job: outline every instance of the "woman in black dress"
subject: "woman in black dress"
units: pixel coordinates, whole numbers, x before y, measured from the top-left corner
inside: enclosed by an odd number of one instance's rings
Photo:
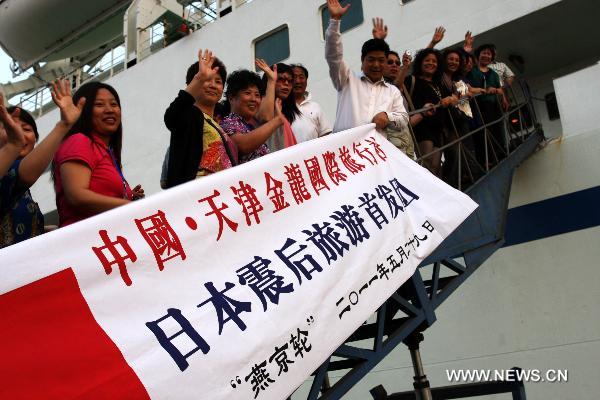
[[[441,54],[438,50],[427,48],[419,51],[414,59],[412,75],[407,77],[404,82],[405,94],[413,111],[424,108],[428,109],[410,116],[410,121],[418,144],[421,156],[425,156],[437,150],[442,144],[447,107],[458,103],[458,98],[442,85],[442,59]],[[440,151],[423,158],[423,165],[435,175],[440,177],[441,155]]]

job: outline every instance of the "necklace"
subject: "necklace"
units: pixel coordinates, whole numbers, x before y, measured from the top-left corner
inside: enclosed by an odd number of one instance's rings
[[[437,85],[430,83],[432,82],[427,82],[428,84],[435,93],[437,96],[440,101],[442,98],[441,92]]]

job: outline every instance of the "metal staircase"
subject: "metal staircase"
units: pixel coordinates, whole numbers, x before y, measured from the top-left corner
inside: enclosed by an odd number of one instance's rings
[[[531,123],[533,129],[511,139],[514,150],[465,191],[479,205],[478,209],[453,232],[419,267],[411,279],[401,286],[376,312],[374,316],[351,335],[315,372],[308,399],[339,399],[366,375],[398,345],[404,342],[409,348],[415,369],[415,392],[409,392],[408,397],[403,397],[399,394],[388,396],[372,394],[376,399],[407,398],[425,399],[430,398],[460,398],[456,397],[430,397],[432,392],[448,394],[452,388],[440,388],[426,391],[429,395],[423,395],[420,391],[429,388],[420,360],[418,345],[422,338],[421,333],[432,325],[436,320],[435,310],[497,250],[504,244],[505,224],[513,174],[516,168],[532,154],[544,139],[541,127]],[[328,376],[329,371],[343,371],[344,375],[331,386]],[[516,110],[521,116],[531,104],[527,101],[511,110],[505,117]],[[523,393],[523,397],[514,397],[524,399],[524,389],[505,385],[507,393]],[[535,117],[531,111],[527,118]]]

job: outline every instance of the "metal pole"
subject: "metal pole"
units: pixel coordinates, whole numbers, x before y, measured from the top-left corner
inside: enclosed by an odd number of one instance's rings
[[[454,157],[459,159],[453,161],[458,164],[456,165],[457,169],[456,174],[457,172],[457,186],[460,191],[461,189],[461,182],[462,178],[461,171],[461,162],[460,146],[462,139],[462,135],[458,131],[451,112],[450,109],[446,109],[447,112],[450,118],[451,123],[454,131],[455,136],[451,142],[458,140],[458,143],[452,146],[454,148],[449,148],[449,154],[454,152]],[[450,167],[454,170],[454,165]]]
[[[503,133],[505,141],[506,152],[506,156],[507,158],[510,153],[510,137],[507,125],[510,117],[510,105],[507,111],[503,110],[502,110],[502,106],[500,103],[499,106],[502,111],[503,119],[502,124],[503,128],[504,126]]]
[[[481,118],[481,121],[483,125],[484,129],[483,128],[484,144],[484,149],[485,157],[484,161],[485,163],[484,167],[486,172],[489,172],[488,146],[487,141],[487,127],[486,122],[485,122],[478,103],[477,98],[474,98],[474,103],[477,109],[478,114]]]
[[[110,69],[109,76],[112,77],[114,72],[114,48],[115,47],[111,48],[110,57]]]
[[[404,342],[409,349],[413,366],[414,373],[415,373],[413,386],[415,389],[415,394],[416,400],[432,400],[431,388],[424,371],[420,355],[419,344],[424,338],[423,334],[420,332],[413,332]]]
[[[458,156],[457,154],[458,160],[458,173],[457,171],[458,177],[458,190],[462,190],[462,174],[461,161],[462,157],[461,148],[461,142],[459,142],[458,145]]]
[[[321,393],[324,394],[329,390],[331,389],[331,385],[328,373],[325,374],[325,375],[321,389]]]
[[[41,101],[39,101],[40,91],[41,90],[37,89],[35,95],[35,106],[37,109],[38,113],[38,118],[41,117],[42,113],[41,105]],[[38,106],[38,101],[39,103],[39,105]]]

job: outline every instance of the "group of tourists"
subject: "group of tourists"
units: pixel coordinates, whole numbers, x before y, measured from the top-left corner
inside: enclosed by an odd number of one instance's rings
[[[333,126],[306,87],[310,72],[301,64],[269,64],[257,58],[256,65],[262,76],[249,69],[240,69],[228,75],[226,66],[209,49],[199,51],[198,60],[187,69],[184,88],[177,93],[164,113],[164,123],[171,136],[164,160],[160,186],[165,189],[255,160],[270,153],[333,133],[374,122],[376,130],[408,156],[420,162],[434,174],[456,185],[456,166],[462,154],[453,143],[477,127],[487,123],[497,160],[507,153],[502,123],[498,121],[509,104],[504,89],[514,77],[505,64],[495,63],[496,50],[493,45],[482,45],[473,50],[473,36],[467,31],[464,47],[440,52],[433,47],[443,39],[444,28],[437,28],[428,47],[417,52],[413,61],[409,51],[399,56],[385,41],[388,31],[381,18],[373,20],[373,37],[364,43],[361,50],[361,72],[353,72],[344,59],[339,23],[350,6],[341,6],[338,0],[327,0],[330,19],[325,35],[325,58],[332,83],[338,94],[336,116]],[[58,80],[52,84],[52,99],[60,111],[60,119],[53,130],[36,146],[39,135],[34,118],[20,107],[6,107],[0,94],[0,248],[45,233],[43,216],[28,190],[51,164],[60,228],[144,197],[141,185],[132,187],[125,177],[121,160],[123,134],[122,107],[118,94],[112,86],[99,82],[84,83],[72,96],[70,81]],[[473,135],[462,141],[471,168],[477,170],[493,162],[484,146],[483,135]]]

